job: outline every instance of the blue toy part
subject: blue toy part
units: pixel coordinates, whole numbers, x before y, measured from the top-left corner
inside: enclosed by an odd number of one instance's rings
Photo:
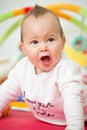
[[[77,51],[82,51],[82,52],[87,49],[87,40],[84,36],[80,35],[75,38],[74,39],[71,44],[72,48]]]
[[[23,93],[20,93],[16,100],[16,101],[20,102],[24,102],[24,100],[22,94]]]

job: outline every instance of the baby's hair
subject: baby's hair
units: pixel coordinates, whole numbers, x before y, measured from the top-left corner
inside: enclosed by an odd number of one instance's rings
[[[30,16],[32,15],[36,17],[37,18],[46,14],[46,13],[50,13],[50,14],[54,15],[54,16],[57,20],[58,21],[59,29],[61,36],[62,38],[64,35],[63,30],[60,23],[59,17],[54,13],[50,10],[44,7],[37,5],[36,5],[29,11],[30,12],[25,15],[21,25],[21,41],[23,42],[22,28],[23,24],[25,20],[26,19]]]

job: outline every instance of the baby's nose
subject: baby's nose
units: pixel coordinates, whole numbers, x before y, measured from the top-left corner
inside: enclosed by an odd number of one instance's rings
[[[49,50],[48,49],[47,46],[42,46],[40,50],[41,52],[45,52]]]

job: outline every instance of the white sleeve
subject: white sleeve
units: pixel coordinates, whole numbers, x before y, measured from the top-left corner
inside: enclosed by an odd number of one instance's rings
[[[9,73],[8,78],[1,86],[0,84],[0,118],[2,115],[2,113],[12,101],[16,99],[16,98],[20,92],[20,88],[19,85],[20,87],[17,77],[18,71],[14,69]]]
[[[68,86],[65,90],[64,89],[62,93],[64,104],[64,111],[66,119],[67,125],[67,129],[73,130],[77,129],[75,130],[84,130],[84,122],[83,109],[81,95],[81,91],[77,89],[79,88],[75,88],[75,92],[72,87],[73,87],[75,86],[70,86],[70,89]],[[76,86],[78,85],[74,84],[72,84]]]
[[[83,98],[83,92],[84,88],[82,83],[81,82],[81,75],[80,70],[78,66],[74,66],[70,64],[71,65],[70,68],[68,64],[68,68],[66,65],[61,68],[59,80],[59,88],[61,92],[63,98],[64,106],[64,111],[67,125],[66,130],[84,130],[84,121],[83,106],[82,100]]]

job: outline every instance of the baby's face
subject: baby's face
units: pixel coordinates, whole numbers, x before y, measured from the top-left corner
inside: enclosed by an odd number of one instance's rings
[[[57,19],[51,14],[49,13],[46,14],[37,18],[33,17],[35,16],[30,16],[30,17],[26,19],[23,25],[23,40],[22,47],[21,47],[24,53],[24,55],[28,56],[28,57],[32,63],[35,67],[36,69],[36,73],[38,74],[43,72],[47,72],[54,68],[59,61],[61,57],[62,50],[64,46],[64,42],[65,42],[63,38],[61,38],[60,31],[59,32],[59,27]]]

